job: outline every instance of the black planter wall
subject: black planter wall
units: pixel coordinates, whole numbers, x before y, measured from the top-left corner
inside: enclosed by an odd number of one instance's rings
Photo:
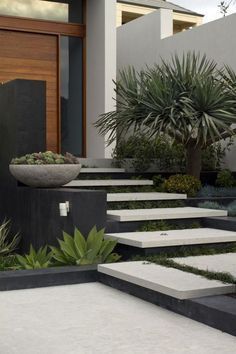
[[[17,186],[17,181],[10,175],[8,166],[13,157],[19,156],[38,151],[44,151],[46,148],[46,83],[43,81],[37,81],[17,79],[0,85],[0,142],[1,146],[0,153],[0,186]]]
[[[62,188],[56,189],[39,189],[20,186],[14,178],[10,175],[9,168],[9,163],[13,157],[24,155],[24,154],[46,150],[46,83],[42,81],[22,80],[16,80],[0,85],[0,140],[1,144],[0,155],[0,222],[5,218],[11,219],[13,232],[20,232],[22,237],[21,252],[27,252],[31,243],[36,249],[46,244],[57,244],[57,238],[62,237],[62,230],[72,233],[75,225],[85,236],[95,224],[99,229],[105,227],[106,211],[106,193],[102,191],[94,191]],[[59,209],[59,203],[63,203],[68,201],[70,205],[70,210],[67,217],[60,216]]]
[[[58,245],[57,238],[62,238],[62,230],[72,234],[75,226],[86,236],[92,227],[96,225],[98,229],[104,228],[106,220],[106,193],[102,191],[96,191],[69,189],[62,188],[56,189],[41,189],[22,187],[17,187],[14,194],[12,189],[0,189],[0,196],[1,200],[6,202],[1,203],[0,210],[1,215],[12,220],[13,229],[14,233],[19,231],[22,236],[21,247],[22,252],[27,252],[31,243],[36,249],[47,244],[54,245]],[[63,203],[67,201],[69,202],[70,209],[67,217],[60,216],[59,207],[59,203]]]

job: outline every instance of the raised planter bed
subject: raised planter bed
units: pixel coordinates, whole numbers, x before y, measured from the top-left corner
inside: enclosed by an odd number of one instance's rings
[[[91,266],[72,266],[52,268],[35,270],[26,270],[8,271],[4,271],[0,272],[0,291],[4,291],[35,288],[54,286],[87,283],[92,282],[96,282],[98,278],[96,265]]]

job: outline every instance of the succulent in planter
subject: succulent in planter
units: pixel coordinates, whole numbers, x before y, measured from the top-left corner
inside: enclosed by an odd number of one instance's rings
[[[54,153],[51,151],[47,151],[45,152],[41,152],[29,154],[27,154],[21,157],[12,159],[11,164],[16,165],[45,165],[57,164],[79,164],[79,162],[78,158],[69,153],[67,153],[64,155]]]
[[[29,154],[19,157],[13,158],[9,167],[11,174],[19,181],[24,184],[28,186],[35,187],[42,187],[46,188],[59,187],[64,185],[77,178],[80,172],[81,168],[78,158],[69,153],[67,153],[64,155],[54,153],[50,151],[42,152]]]

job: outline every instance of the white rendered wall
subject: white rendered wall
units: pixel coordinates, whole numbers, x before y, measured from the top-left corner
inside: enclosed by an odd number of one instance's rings
[[[117,28],[117,59],[118,69],[121,69],[129,65],[133,66],[137,69],[141,68],[145,65],[152,65],[159,52],[159,44],[163,38],[173,35],[173,13],[171,10],[161,9],[149,14],[141,17],[122,26]]]
[[[87,85],[86,92],[87,140],[87,157],[94,158],[110,158],[112,147],[106,147],[105,137],[99,136],[94,124],[98,119],[101,114],[110,111],[114,109],[114,90],[112,80],[116,80],[116,0],[87,0],[86,37],[86,66]]]
[[[124,26],[118,29],[118,70],[125,67],[132,65],[138,70],[147,64],[150,65],[160,61],[160,58],[169,59],[175,53],[181,54],[188,51],[194,51],[202,53],[206,53],[207,57],[215,60],[219,65],[228,64],[236,71],[236,48],[235,44],[236,22],[236,14],[231,15],[223,18],[175,35],[161,40],[154,20],[151,16],[155,13],[145,16],[146,22],[136,20],[129,23],[130,27]],[[236,171],[236,146],[234,146],[228,154],[225,163],[230,169]],[[135,42],[134,50],[127,50],[132,46]],[[151,25],[146,25],[149,20]],[[132,24],[135,27],[131,28]]]

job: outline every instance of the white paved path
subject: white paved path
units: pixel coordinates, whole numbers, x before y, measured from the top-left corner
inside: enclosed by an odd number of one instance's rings
[[[235,354],[236,338],[148,303],[98,283],[39,289],[5,292],[0,293],[0,354],[6,354],[180,354]]]

